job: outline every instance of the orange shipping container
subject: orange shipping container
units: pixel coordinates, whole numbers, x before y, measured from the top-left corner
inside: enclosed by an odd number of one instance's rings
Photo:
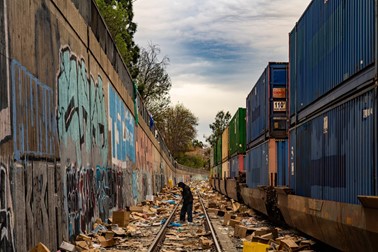
[[[229,158],[229,128],[227,125],[227,128],[223,131],[222,138],[222,162],[227,161]]]

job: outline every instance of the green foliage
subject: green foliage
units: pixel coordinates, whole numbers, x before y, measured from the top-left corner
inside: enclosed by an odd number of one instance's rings
[[[196,139],[195,138],[192,142],[193,149],[194,148],[201,148],[201,150],[204,146],[203,142]]]
[[[177,158],[180,153],[190,150],[191,144],[193,140],[196,136],[196,127],[198,124],[198,118],[194,116],[192,112],[181,104],[178,104],[174,107],[170,107],[166,110],[162,116],[162,121],[158,124],[157,122],[156,124],[167,146],[170,150],[173,156],[173,157]]]
[[[132,77],[132,78],[136,78],[139,72],[137,67],[137,63],[139,58],[139,52],[140,50],[133,40],[133,38],[137,28],[137,26],[132,20],[134,15],[133,12],[133,0],[96,0],[97,5],[113,38],[122,57]]]
[[[206,161],[202,156],[198,155],[191,155],[180,153],[177,158],[177,162],[182,165],[194,168],[201,168],[205,167],[206,163]]]
[[[225,129],[226,129],[231,118],[231,116],[229,112],[220,111],[216,114],[215,121],[211,124],[209,126],[212,131],[212,134],[205,140],[212,146],[214,146],[218,138],[221,137],[222,134]]]

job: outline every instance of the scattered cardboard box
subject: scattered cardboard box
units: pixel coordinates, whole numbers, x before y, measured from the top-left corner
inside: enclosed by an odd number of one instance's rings
[[[236,218],[234,219],[230,219],[229,222],[229,226],[234,227],[235,229],[235,225],[241,224],[239,223],[241,222],[240,219]]]
[[[112,219],[114,224],[116,224],[121,227],[126,227],[128,225],[130,218],[130,212],[121,210],[119,211],[113,211],[113,215]]]
[[[230,220],[231,220],[232,216],[232,214],[228,212],[226,213],[225,213],[223,221],[223,224],[221,225],[226,226],[228,225]]]
[[[297,250],[299,247],[298,245],[294,240],[290,239],[283,239],[285,240],[281,240],[280,243],[279,249],[282,250],[291,251],[289,252]]]
[[[234,232],[234,236],[237,237],[241,238],[245,238],[249,235],[250,235],[254,232],[254,228],[250,227],[247,227],[243,225],[235,225]]]

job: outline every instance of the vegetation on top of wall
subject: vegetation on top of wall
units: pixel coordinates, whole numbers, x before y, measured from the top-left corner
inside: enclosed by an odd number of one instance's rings
[[[137,25],[132,21],[134,16],[133,9],[133,0],[96,0],[97,5],[101,14],[103,17],[110,32],[125,63],[133,79],[136,78],[139,72],[137,64],[140,56],[139,54],[140,50],[138,46],[134,41],[134,35],[137,29]]]

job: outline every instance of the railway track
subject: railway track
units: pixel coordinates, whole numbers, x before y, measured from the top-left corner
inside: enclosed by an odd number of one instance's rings
[[[182,223],[178,222],[181,208],[181,202],[177,204],[169,217],[164,224],[149,248],[147,252],[153,252],[160,251],[164,252],[179,251],[210,251],[221,252],[222,250],[220,245],[218,239],[200,195],[197,193],[194,198],[193,207],[193,223]]]

